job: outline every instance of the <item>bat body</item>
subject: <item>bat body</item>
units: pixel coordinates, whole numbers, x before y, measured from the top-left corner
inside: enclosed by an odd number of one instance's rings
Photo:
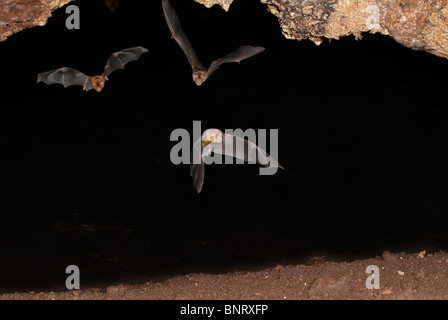
[[[183,30],[182,30],[179,18],[174,10],[168,0],[162,0],[162,5],[166,21],[171,32],[172,36],[181,48],[187,57],[192,68],[193,73],[192,74],[194,82],[199,86],[222,64],[226,63],[235,62],[239,63],[243,60],[253,56],[265,50],[263,47],[255,46],[241,46],[235,51],[221,58],[215,60],[210,64],[209,68],[205,68],[201,63],[197,57],[192,46]]]
[[[199,194],[202,189],[205,176],[205,170],[204,157],[210,155],[212,152],[234,157],[242,160],[246,162],[251,162],[260,164],[266,167],[276,167],[284,169],[276,160],[269,156],[266,152],[250,141],[234,135],[226,134],[217,129],[209,129],[203,132],[202,137],[195,142],[191,155],[190,173],[193,179],[193,184]]]
[[[111,12],[115,12],[119,4],[119,0],[103,0],[106,6]]]
[[[108,79],[108,76],[114,71],[118,69],[123,69],[126,63],[139,59],[140,55],[148,51],[147,49],[139,46],[125,49],[112,54],[108,60],[105,66],[102,74],[94,76],[88,76],[81,72],[75,69],[66,67],[55,69],[38,74],[37,82],[42,82],[49,84],[60,83],[65,87],[73,85],[79,85],[83,86],[83,90],[87,91],[93,89],[99,93],[104,87],[105,83]]]

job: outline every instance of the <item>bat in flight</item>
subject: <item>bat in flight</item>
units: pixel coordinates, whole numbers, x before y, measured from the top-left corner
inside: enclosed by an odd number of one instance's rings
[[[247,162],[251,162],[260,164],[266,167],[276,167],[284,169],[280,164],[262,149],[258,147],[255,143],[237,136],[225,133],[218,129],[206,129],[202,135],[202,137],[195,142],[191,155],[190,173],[193,179],[193,183],[197,193],[201,192],[205,176],[205,168],[204,157],[210,155],[212,152],[237,158]]]
[[[99,93],[104,87],[105,83],[108,79],[108,76],[114,71],[118,69],[123,69],[126,63],[139,59],[140,55],[148,51],[147,49],[140,46],[129,48],[113,53],[108,60],[105,66],[102,74],[94,76],[88,76],[81,72],[73,68],[63,67],[38,74],[37,82],[43,82],[47,84],[60,83],[65,87],[73,85],[79,85],[83,86],[83,90],[87,91],[93,89]]]
[[[168,0],[161,0],[165,18],[172,35],[187,57],[192,68],[193,72],[192,76],[195,83],[199,86],[223,63],[238,62],[253,56],[265,50],[263,47],[255,46],[241,46],[234,52],[232,52],[221,58],[215,60],[210,64],[209,68],[205,68],[201,63],[194,52],[193,48],[186,35],[183,31],[178,17]]]
[[[115,12],[119,4],[119,0],[103,0],[105,5],[106,5],[106,6],[111,12]]]

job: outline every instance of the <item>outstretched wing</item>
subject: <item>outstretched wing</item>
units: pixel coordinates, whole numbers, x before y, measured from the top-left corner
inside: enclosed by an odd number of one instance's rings
[[[265,48],[257,46],[256,47],[252,46],[240,46],[237,50],[237,51],[229,53],[229,54],[221,58],[215,60],[211,63],[209,68],[208,71],[209,74],[212,74],[221,64],[226,63],[235,62],[239,63],[243,60],[253,56],[265,50]]]
[[[103,74],[108,78],[109,74],[118,69],[123,69],[126,64],[132,61],[137,60],[144,53],[149,50],[143,47],[139,46],[135,47],[129,48],[113,53],[106,63]]]
[[[204,182],[205,174],[205,167],[202,154],[202,140],[201,138],[197,141],[196,141],[191,152],[190,163],[190,173],[193,179],[193,184],[197,191],[197,193],[200,193]]]
[[[258,147],[255,143],[237,136],[232,135],[223,133],[222,146],[218,145],[212,149],[213,152],[237,158],[242,160],[246,162],[257,163],[262,165],[266,167],[278,167],[284,169],[280,164],[262,149]]]
[[[166,21],[169,28],[173,37],[181,48],[187,57],[193,70],[196,67],[201,69],[205,69],[200,62],[195,53],[192,46],[182,28],[178,17],[176,13],[171,5],[168,0],[162,0],[162,5]]]
[[[92,89],[92,85],[88,78],[88,76],[78,70],[66,67],[63,67],[38,74],[37,82],[43,82],[47,84],[52,84],[57,83],[61,84],[65,87],[73,85],[79,85],[83,86],[84,90],[88,90]]]

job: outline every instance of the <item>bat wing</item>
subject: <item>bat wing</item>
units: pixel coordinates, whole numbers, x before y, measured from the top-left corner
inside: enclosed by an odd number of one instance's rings
[[[129,48],[113,53],[106,63],[103,74],[108,78],[109,74],[118,69],[123,69],[126,64],[132,61],[137,60],[144,53],[149,50],[143,47],[139,46],[135,47]]]
[[[64,67],[62,68],[56,69],[41,73],[38,74],[37,82],[43,82],[47,84],[52,84],[57,83],[61,84],[65,87],[73,85],[79,85],[83,86],[84,90],[88,90],[92,89],[91,83],[88,78],[88,76],[81,72],[77,70],[70,68]]]
[[[256,47],[250,46],[240,46],[237,50],[237,51],[229,53],[229,54],[221,58],[215,60],[211,63],[209,68],[208,71],[209,74],[212,74],[221,64],[226,63],[235,62],[239,63],[243,60],[253,56],[265,50],[265,48],[257,46]]]
[[[213,148],[213,152],[219,153],[225,155],[234,157],[242,160],[246,162],[258,163],[266,167],[278,167],[284,169],[280,164],[262,149],[260,148],[254,143],[246,139],[236,136],[228,134],[223,134],[223,138],[222,147],[217,147]]]
[[[197,68],[205,69],[200,62],[195,53],[192,46],[183,30],[182,30],[179,18],[171,5],[168,0],[162,0],[162,5],[166,21],[172,35],[187,57],[192,68],[199,67]]]
[[[190,164],[190,173],[193,179],[193,184],[197,191],[197,193],[200,193],[204,182],[205,174],[205,167],[202,154],[202,140],[201,138],[193,145],[193,149],[191,153]]]

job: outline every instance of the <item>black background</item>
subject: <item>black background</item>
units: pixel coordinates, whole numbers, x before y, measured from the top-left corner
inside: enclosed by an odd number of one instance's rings
[[[84,287],[162,279],[187,272],[222,272],[236,270],[254,270],[283,263],[302,263],[314,255],[344,261],[378,255],[384,250],[413,252],[447,249],[447,125],[446,88],[447,60],[405,48],[386,36],[364,34],[362,42],[350,37],[316,46],[310,41],[285,40],[276,18],[257,0],[236,0],[227,13],[218,7],[208,9],[192,1],[171,1],[193,46],[204,65],[244,44],[264,46],[266,51],[239,64],[222,65],[200,88],[194,84],[187,59],[169,33],[159,1],[121,1],[116,13],[110,12],[101,0],[77,1],[81,15],[81,30],[65,29],[65,7],[55,12],[46,26],[27,29],[0,43],[1,72],[0,133],[0,291],[64,289],[66,265],[79,265]],[[170,133],[179,127],[192,131],[193,120],[202,120],[202,129],[279,129],[279,162],[287,169],[272,176],[258,176],[258,165],[208,166],[203,191],[198,195],[193,188],[188,165],[172,165]],[[100,74],[109,55],[117,50],[141,45],[150,51],[112,75],[101,93],[57,85],[36,84],[37,73],[63,66],[76,68],[90,75]]]

